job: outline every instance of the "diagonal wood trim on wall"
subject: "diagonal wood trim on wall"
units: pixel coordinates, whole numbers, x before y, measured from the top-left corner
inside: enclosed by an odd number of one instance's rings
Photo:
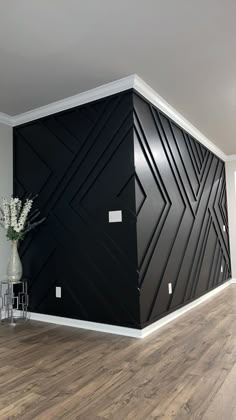
[[[137,233],[141,319],[141,324],[145,325],[150,323],[196,298],[223,282],[231,276],[225,179],[225,167],[223,162],[147,101],[135,93],[134,98],[134,141],[136,176],[138,180],[136,184]],[[172,283],[173,294],[168,295],[168,283]],[[141,206],[137,202],[139,196],[144,197]]]
[[[29,279],[30,311],[39,313],[136,328],[145,326],[198,297],[222,283],[230,276],[230,261],[224,163],[156,108],[132,90],[30,122],[14,128],[14,194],[23,197],[28,193],[39,194],[37,205],[47,217],[46,223],[24,241],[20,250],[23,261],[25,275]],[[122,223],[109,223],[108,213],[112,210],[122,210]],[[62,299],[55,298],[55,286],[62,287]],[[172,283],[173,294],[168,294],[168,283]]]
[[[134,327],[139,327],[139,294],[137,288],[137,274],[136,227],[133,148],[132,92],[120,94],[28,123],[14,129],[14,194],[22,196],[28,192],[39,193],[38,206],[47,217],[47,222],[22,245],[21,250],[25,274],[30,280],[30,310],[40,313]],[[108,223],[108,214],[109,210],[122,210],[123,223]],[[55,299],[55,286],[62,286],[62,299]]]

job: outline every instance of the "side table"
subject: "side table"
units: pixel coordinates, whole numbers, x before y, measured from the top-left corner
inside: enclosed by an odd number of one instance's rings
[[[16,326],[14,321],[18,318],[27,319],[27,315],[29,299],[28,296],[27,280],[23,279],[19,281],[11,281],[7,279],[2,279],[4,280],[0,280],[0,321],[9,320],[11,326]]]

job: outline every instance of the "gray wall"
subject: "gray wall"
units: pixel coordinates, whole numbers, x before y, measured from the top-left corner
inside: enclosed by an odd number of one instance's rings
[[[12,194],[13,190],[13,151],[12,132],[12,128],[3,124],[0,124],[0,200],[1,202],[3,197],[9,198]],[[1,227],[0,232],[0,276],[4,275],[6,271],[6,267],[9,256],[10,245],[5,236],[4,230]]]
[[[236,216],[235,218],[236,210],[236,160],[232,161],[226,162],[226,174],[227,196],[228,205],[229,227],[229,232],[230,242],[231,256],[232,278],[236,278]]]

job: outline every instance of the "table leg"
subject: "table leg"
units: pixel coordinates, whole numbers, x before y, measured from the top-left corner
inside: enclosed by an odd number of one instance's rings
[[[10,308],[11,314],[11,320],[10,324],[11,326],[15,326],[16,324],[14,322],[14,315],[13,317],[14,313],[14,292],[13,285],[12,283],[10,288],[11,290],[11,310]]]

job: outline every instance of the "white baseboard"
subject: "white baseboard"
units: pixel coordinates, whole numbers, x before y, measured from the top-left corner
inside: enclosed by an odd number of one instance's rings
[[[56,316],[50,315],[41,314],[32,312],[29,313],[29,319],[44,322],[79,328],[84,329],[96,331],[131,337],[136,338],[144,338],[150,334],[158,330],[169,323],[201,304],[205,302],[219,293],[227,287],[232,284],[236,284],[236,279],[231,279],[227,281],[227,282],[212,290],[206,294],[190,303],[179,309],[148,326],[142,329],[129,328],[125,327],[99,323],[80,320]]]
[[[143,338],[147,336],[153,332],[161,328],[167,324],[181,316],[187,312],[193,309],[199,305],[210,299],[230,285],[236,283],[236,279],[231,279],[214,289],[197,299],[166,316],[155,322],[141,330],[142,334],[141,338]]]
[[[37,313],[29,312],[29,319],[39,321],[57,324],[67,326],[90,330],[108,333],[126,336],[137,338],[141,338],[141,330],[119,326],[112,325],[87,321],[68,318],[50,315],[41,314]]]

